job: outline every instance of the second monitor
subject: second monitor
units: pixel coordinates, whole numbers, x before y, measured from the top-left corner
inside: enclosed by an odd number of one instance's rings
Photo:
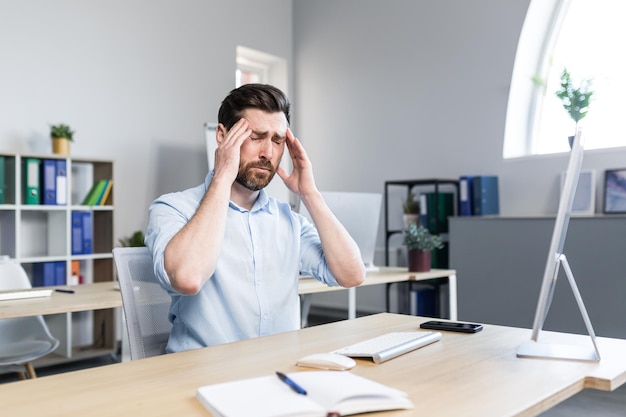
[[[364,264],[367,270],[378,270],[374,263],[378,230],[381,210],[382,194],[378,193],[336,192],[324,191],[322,194],[327,204],[331,210],[355,241],[359,247]],[[299,212],[311,221],[311,216],[301,202]]]

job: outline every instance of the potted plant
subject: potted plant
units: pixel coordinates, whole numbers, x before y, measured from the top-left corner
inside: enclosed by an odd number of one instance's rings
[[[562,105],[572,119],[575,123],[574,135],[577,132],[579,121],[584,118],[587,114],[592,97],[594,93],[591,89],[592,80],[588,79],[582,80],[579,86],[574,86],[572,81],[570,72],[564,68],[560,78],[560,89],[556,91],[556,95],[561,101]],[[575,136],[568,136],[569,142],[571,148]]]
[[[443,239],[438,235],[433,235],[423,226],[419,225],[412,221],[408,226],[403,235],[403,242],[407,249],[409,272],[423,272],[431,270],[431,251],[443,248]]]
[[[130,237],[126,237],[118,239],[118,241],[122,247],[141,247],[145,246],[144,239],[145,237],[143,231],[137,229]]]
[[[404,228],[407,229],[410,223],[413,222],[419,224],[419,214],[420,210],[419,207],[419,203],[415,196],[413,192],[409,191],[407,199],[402,202],[403,214]]]
[[[74,133],[68,125],[62,124],[56,125],[50,125],[50,136],[52,140],[52,145],[53,153],[58,154],[65,155],[69,155],[70,151],[70,142],[72,142]]]

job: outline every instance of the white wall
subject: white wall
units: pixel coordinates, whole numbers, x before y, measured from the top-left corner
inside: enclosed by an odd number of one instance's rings
[[[501,176],[501,211],[502,215],[527,215],[555,213],[558,200],[558,176],[567,165],[566,154],[509,160],[502,160],[505,120],[510,82],[517,45],[529,0],[474,0],[470,1],[402,0],[294,0],[296,87],[298,131],[314,163],[320,189],[382,192],[385,180],[440,177],[455,178],[464,174],[493,174]],[[626,147],[618,150],[586,152],[583,169],[596,169],[598,181],[602,180],[604,169],[622,167],[626,158]]]
[[[556,213],[558,201],[558,177],[567,164],[567,154],[502,160],[505,124],[509,89],[518,40],[530,0],[385,0],[294,0],[294,53],[296,72],[295,92],[299,135],[311,157],[320,189],[338,191],[383,192],[385,181],[422,178],[456,178],[464,174],[494,174],[500,177],[501,214],[522,216]],[[596,169],[597,189],[602,190],[603,169],[624,167],[626,148],[608,151],[588,151],[582,169]],[[364,301],[360,306],[380,308],[385,300],[381,293],[371,300],[369,293],[360,298],[357,290],[357,298]],[[399,193],[390,197],[397,213],[396,224],[401,225],[400,197]],[[382,220],[378,245],[384,246]],[[603,207],[599,190],[596,204],[597,211]],[[399,246],[399,239],[391,243]]]
[[[292,2],[288,0],[241,0],[227,1],[188,0],[178,1],[161,0],[55,1],[21,0],[0,3],[0,149],[5,152],[50,153],[49,123],[66,123],[76,130],[72,151],[73,156],[96,157],[115,160],[115,239],[145,228],[149,203],[160,194],[197,185],[204,180],[207,168],[203,123],[207,121],[215,121],[220,102],[234,86],[235,58],[236,45],[241,45],[265,51],[292,61]]]

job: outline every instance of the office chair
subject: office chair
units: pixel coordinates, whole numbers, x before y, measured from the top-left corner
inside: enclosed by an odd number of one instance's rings
[[[60,343],[50,332],[42,316],[29,316],[16,318],[0,319],[0,373],[17,372],[21,379],[30,378],[36,378],[36,373],[31,362],[54,351]],[[27,273],[19,263],[12,261],[0,262],[0,290],[32,289]]]
[[[163,354],[166,346],[172,325],[168,320],[168,316],[171,299],[167,292],[162,288],[155,277],[152,257],[146,247],[119,247],[113,249],[113,255],[120,287],[130,350],[130,360],[135,360]]]

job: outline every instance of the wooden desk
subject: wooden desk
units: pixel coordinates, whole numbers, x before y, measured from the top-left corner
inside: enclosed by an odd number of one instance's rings
[[[121,296],[119,290],[114,289],[116,282],[98,282],[100,283],[86,284],[70,287],[64,286],[59,288],[70,288],[74,290],[75,294],[53,292],[51,296],[25,299],[0,301],[0,319],[40,315],[45,315],[84,311],[100,310],[121,307],[122,305]]]
[[[424,318],[383,313],[376,315],[322,325],[291,332],[212,347],[0,385],[0,401],[4,415],[35,415],[43,417],[91,417],[125,415],[208,417],[208,413],[195,398],[196,389],[202,385],[273,374],[277,370],[291,372],[305,369],[294,366],[298,358],[307,354],[327,351],[390,331],[416,330]],[[591,363],[551,360],[521,359],[516,357],[516,350],[520,343],[529,340],[531,330],[488,325],[484,329],[478,334],[444,333],[442,340],[379,365],[358,358],[357,365],[351,372],[406,391],[416,406],[416,410],[374,413],[370,416],[479,416],[484,417],[535,416],[585,388],[613,390],[626,382],[626,340],[598,338],[603,360],[599,363]],[[546,333],[542,333],[542,339],[568,343],[589,343],[587,336]]]
[[[117,347],[116,326],[113,309],[122,306],[121,296],[119,290],[114,289],[115,282],[109,281],[90,284],[85,284],[69,287],[64,285],[58,288],[71,288],[75,293],[65,293],[53,292],[50,296],[33,298],[0,301],[0,319],[42,315],[47,316],[46,321],[53,334],[61,341],[54,353],[35,361],[36,366],[48,365],[99,356],[115,352]],[[71,312],[94,311],[93,344],[86,346],[75,346],[72,341],[73,337],[67,330],[71,325]]]
[[[455,270],[433,269],[427,272],[408,272],[407,268],[391,267],[382,267],[377,271],[367,271],[365,281],[360,287],[375,285],[403,282],[413,282],[424,281],[434,279],[448,279],[449,315],[451,320],[457,320],[457,282]],[[323,284],[311,277],[304,277],[300,279],[299,288],[299,294],[303,295],[321,292],[341,290],[347,290],[342,287],[329,287]],[[355,288],[349,288],[348,318],[353,320],[356,316],[356,301]],[[302,308],[303,313],[307,313],[309,307],[305,301]],[[307,315],[303,314],[303,318]]]

